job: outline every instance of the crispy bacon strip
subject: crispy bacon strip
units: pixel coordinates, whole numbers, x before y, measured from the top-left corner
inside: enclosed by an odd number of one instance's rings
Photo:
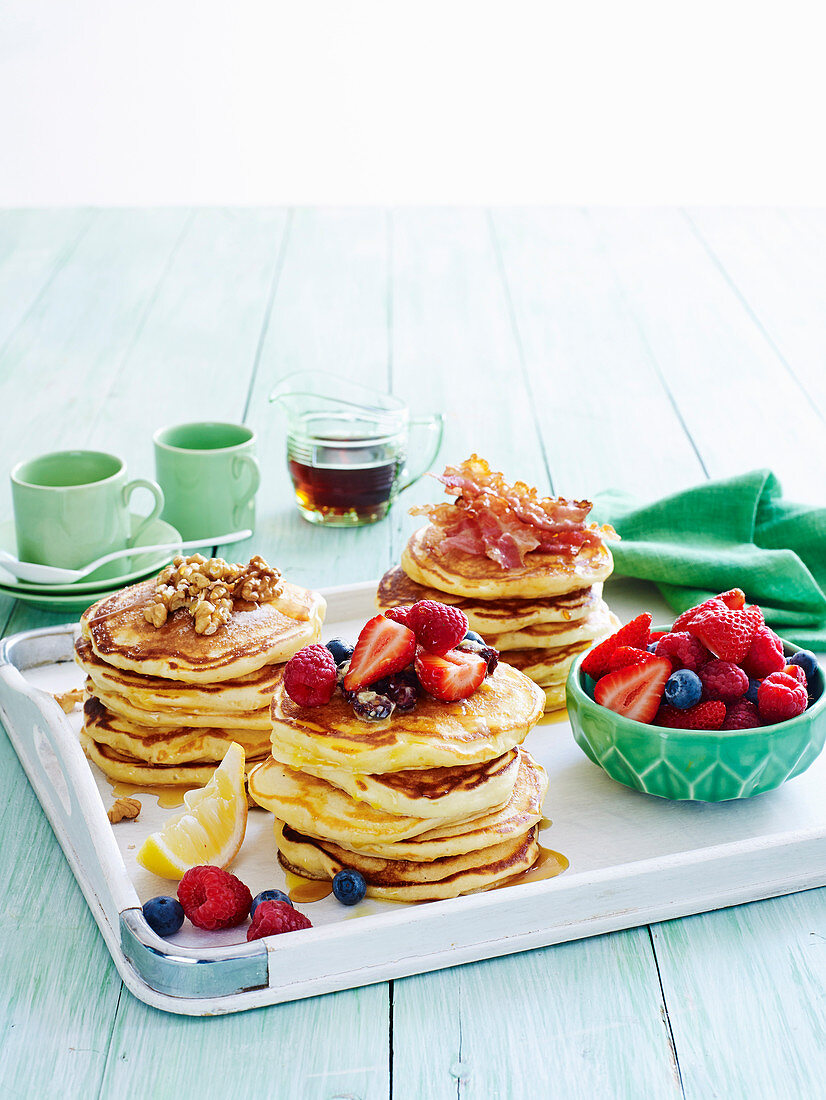
[[[589,501],[573,501],[562,498],[540,498],[537,490],[520,481],[510,486],[500,473],[491,471],[488,462],[474,454],[458,467],[447,467],[440,479],[448,494],[456,498],[453,503],[420,506],[411,510],[411,515],[425,514],[440,532],[442,547],[478,556],[487,556],[506,570],[524,565],[526,555],[535,550],[574,556],[584,545],[597,546],[604,538],[617,537],[611,528],[584,523],[592,507]]]

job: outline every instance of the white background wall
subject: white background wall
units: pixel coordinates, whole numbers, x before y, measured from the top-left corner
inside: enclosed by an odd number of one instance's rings
[[[707,0],[521,2],[353,0],[0,0],[0,205],[100,203],[703,202],[826,202],[826,87],[822,3]]]

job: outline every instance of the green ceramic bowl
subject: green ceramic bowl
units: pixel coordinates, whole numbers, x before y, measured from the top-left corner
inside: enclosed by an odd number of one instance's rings
[[[814,701],[805,712],[790,720],[759,728],[740,731],[675,730],[636,722],[596,703],[593,698],[593,680],[581,671],[583,653],[572,666],[567,683],[567,705],[574,737],[587,756],[618,782],[646,793],[670,799],[714,802],[743,798],[770,790],[806,770],[820,754],[826,739],[826,697],[823,669],[818,672]],[[787,657],[798,649],[784,642]]]

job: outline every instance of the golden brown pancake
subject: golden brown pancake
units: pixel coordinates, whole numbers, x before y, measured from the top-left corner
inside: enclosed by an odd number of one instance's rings
[[[272,697],[277,665],[267,665],[245,676],[213,683],[191,683],[154,676],[143,675],[110,665],[96,655],[89,641],[81,637],[75,643],[75,660],[95,685],[94,694],[99,696],[108,693],[126,697],[133,706],[141,711],[160,712],[183,710],[193,714],[208,715],[212,713],[228,716],[234,713],[242,716],[266,709],[269,727],[268,709]]]
[[[545,708],[546,713],[564,708],[566,705],[566,681],[558,684],[548,685],[542,687],[546,697]]]
[[[540,551],[528,552],[524,566],[506,569],[486,556],[477,556],[443,548],[436,528],[431,524],[420,529],[412,535],[402,552],[401,563],[404,572],[417,583],[445,592],[474,599],[547,598],[583,589],[605,580],[613,570],[613,560],[610,551],[604,544],[583,546],[575,555],[556,555]]]
[[[196,634],[191,614],[184,609],[177,610],[159,629],[146,622],[143,612],[153,601],[156,580],[152,579],[124,589],[94,604],[81,617],[81,631],[99,657],[106,663],[142,674],[193,683],[211,683],[245,676],[267,665],[287,661],[299,648],[318,640],[326,604],[320,594],[287,583],[276,600],[258,604],[235,601],[230,622],[212,635]]]
[[[142,727],[153,727],[159,730],[180,726],[203,727],[219,726],[223,728],[243,730],[248,729],[271,730],[269,705],[257,711],[236,711],[224,715],[217,711],[200,712],[193,707],[176,707],[168,706],[163,710],[145,710],[127,697],[96,684],[88,676],[85,685],[86,694],[96,697],[112,712]]]
[[[280,861],[286,869],[304,877],[331,880],[340,869],[349,868],[358,870],[365,878],[368,896],[395,901],[426,901],[452,897],[487,889],[531,867],[539,854],[536,825],[527,832],[482,849],[455,856],[424,862],[384,859],[350,851],[329,842],[316,841],[283,825],[275,829]]]
[[[564,684],[571,666],[578,655],[590,647],[591,643],[587,641],[573,645],[548,649],[529,648],[510,650],[507,654],[507,660],[538,684],[545,686],[559,683]]]
[[[250,778],[250,793],[256,801],[296,831],[322,842],[331,841],[347,849],[384,858],[425,862],[490,847],[509,837],[525,833],[541,820],[543,799],[547,788],[547,774],[524,749],[519,749],[518,777],[508,801],[485,814],[446,823],[430,823],[432,828],[421,832],[421,820],[398,817],[367,809],[325,783],[324,789],[304,786],[302,773],[275,765],[284,775],[265,779],[265,785],[276,790],[276,794],[262,799],[258,778],[271,767],[263,764]]]
[[[473,817],[505,804],[511,796],[519,769],[519,750],[511,749],[500,757],[477,764],[463,766],[405,770],[381,774],[366,774],[354,773],[345,768],[331,768],[302,764],[301,771],[344,792],[351,800],[387,814],[441,822]],[[259,787],[267,791],[266,780],[283,783],[283,779],[275,771],[259,778]],[[272,812],[278,817],[289,818],[274,808]]]
[[[155,765],[167,766],[176,764],[220,762],[233,740],[241,745],[249,757],[261,757],[269,751],[269,731],[216,728],[179,727],[175,728],[142,727],[110,711],[94,696],[84,701],[82,730],[100,745],[105,745],[126,757]]]
[[[487,643],[500,651],[506,651],[525,648],[556,648],[584,642],[589,644],[608,635],[613,628],[612,615],[604,601],[600,600],[592,612],[585,618],[569,623],[551,623],[537,624],[505,633],[489,633],[486,637]]]
[[[385,721],[369,722],[356,717],[351,706],[338,692],[328,705],[314,708],[298,706],[283,690],[283,681],[277,684],[271,707],[273,755],[293,767],[332,766],[367,774],[394,772],[409,768],[435,768],[477,763],[495,758],[521,743],[544,711],[544,696],[537,686],[510,665],[501,662],[496,669],[468,699],[451,703],[441,702],[425,694],[411,713],[395,712]]]
[[[380,582],[377,593],[377,605],[380,610],[428,599],[458,607],[468,618],[469,628],[487,637],[488,633],[501,633],[506,631],[526,629],[540,623],[574,623],[587,617],[600,604],[602,583],[545,599],[519,599],[485,600],[468,598],[422,585],[414,581],[398,566],[385,573]]]
[[[87,757],[96,764],[105,775],[112,780],[146,787],[161,786],[176,786],[189,788],[202,787],[210,780],[217,766],[215,762],[197,762],[169,765],[154,765],[117,751],[107,745],[98,743],[81,729],[80,742]],[[256,766],[262,759],[246,759],[247,772]]]

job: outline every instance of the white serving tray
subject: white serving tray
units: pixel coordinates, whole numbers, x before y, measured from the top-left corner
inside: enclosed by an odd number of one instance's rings
[[[140,904],[155,894],[174,893],[175,886],[142,870],[133,857],[143,838],[174,810],[160,810],[153,795],[139,794],[143,807],[139,820],[111,827],[105,813],[114,798],[107,780],[85,758],[77,741],[78,714],[66,717],[49,693],[80,685],[81,673],[72,662],[73,626],[25,632],[6,639],[0,651],[0,715],[127,987],[142,1000],[164,1010],[193,1016],[226,1013],[372,983],[805,889],[826,884],[826,753],[805,773],[779,789],[747,800],[714,804],[669,802],[618,785],[588,760],[577,746],[566,721],[544,721],[529,735],[526,745],[548,771],[551,782],[544,810],[553,823],[540,834],[541,844],[566,854],[571,867],[558,878],[427,904],[399,905],[369,900],[349,910],[331,898],[302,907],[314,924],[313,929],[246,943],[246,926],[220,934],[202,933],[188,924],[170,941],[157,937],[144,922]],[[270,814],[253,811],[243,847],[232,869],[253,891],[286,885],[277,859]],[[374,609],[374,583],[327,589],[328,610],[324,636],[353,638]],[[651,586],[622,580],[607,585],[606,597],[623,620],[645,607],[663,622],[671,616]]]

